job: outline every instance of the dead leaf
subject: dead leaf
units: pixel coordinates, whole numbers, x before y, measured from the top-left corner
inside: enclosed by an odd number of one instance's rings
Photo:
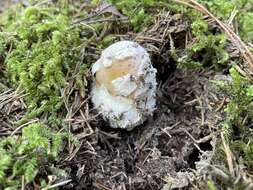
[[[95,10],[96,13],[100,15],[100,14],[109,13],[110,13],[121,18],[126,18],[126,16],[122,15],[117,9],[116,7],[110,4],[106,1],[103,1]]]

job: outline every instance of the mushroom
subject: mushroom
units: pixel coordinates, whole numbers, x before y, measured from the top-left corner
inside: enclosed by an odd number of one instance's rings
[[[155,97],[157,84],[156,79],[156,74],[157,70],[152,66],[149,55],[146,50],[137,43],[130,41],[121,41],[113,44],[104,50],[99,60],[94,63],[92,67],[92,73],[94,76],[94,80],[91,93],[92,101],[95,107],[102,115],[105,120],[107,120],[112,128],[121,128],[129,131],[141,124],[151,115],[155,109],[156,103]]]

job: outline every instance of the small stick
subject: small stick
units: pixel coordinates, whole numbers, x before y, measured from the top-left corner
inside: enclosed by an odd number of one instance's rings
[[[68,180],[61,182],[55,184],[48,187],[42,189],[42,190],[46,190],[51,189],[65,185],[72,181],[71,179],[69,180]]]
[[[35,119],[33,120],[28,122],[22,125],[21,125],[14,130],[11,134],[11,136],[15,135],[16,133],[24,127],[31,124],[36,122],[40,120],[39,119]]]

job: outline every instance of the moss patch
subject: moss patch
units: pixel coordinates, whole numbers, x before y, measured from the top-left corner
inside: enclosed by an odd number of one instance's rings
[[[34,180],[42,170],[39,170],[40,167],[51,166],[53,161],[56,159],[60,150],[62,141],[62,134],[58,133],[54,133],[46,126],[40,123],[37,123],[29,125],[22,130],[22,136],[11,136],[1,139],[0,144],[0,151],[2,156],[0,158],[0,189],[6,189],[10,190],[19,189],[22,184],[22,175],[24,178],[24,185]]]
[[[9,15],[9,12],[5,13],[6,15],[2,17],[4,19],[2,28],[3,32],[0,33],[0,42],[2,45],[1,52],[6,51],[5,55],[6,73],[9,77],[12,84],[24,91],[25,94],[27,94],[25,99],[28,107],[28,118],[32,118],[40,115],[46,112],[51,115],[52,121],[55,120],[54,116],[61,107],[62,105],[61,89],[65,86],[67,82],[65,79],[67,73],[73,71],[77,63],[80,62],[80,46],[82,42],[80,38],[80,31],[78,28],[71,26],[71,18],[69,16],[67,11],[63,11],[57,6],[29,7],[23,10],[16,11],[17,16]]]

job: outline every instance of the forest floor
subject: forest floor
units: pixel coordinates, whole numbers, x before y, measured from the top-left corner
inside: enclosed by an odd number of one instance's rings
[[[98,189],[102,190],[195,189],[253,189],[253,130],[251,122],[253,118],[252,111],[253,93],[249,95],[252,84],[252,75],[249,64],[240,50],[243,44],[234,43],[228,35],[223,44],[223,31],[221,25],[212,17],[197,13],[198,23],[196,29],[184,10],[193,10],[180,4],[183,8],[174,7],[164,8],[160,5],[154,8],[148,3],[143,3],[147,10],[152,10],[152,22],[137,30],[134,25],[139,21],[131,20],[132,25],[128,24],[129,15],[125,15],[125,10],[116,3],[112,5],[108,3],[103,4],[78,1],[65,1],[72,5],[71,20],[85,27],[89,25],[94,29],[96,34],[94,39],[85,41],[86,46],[80,50],[80,55],[85,57],[66,72],[63,68],[64,77],[68,83],[59,90],[62,104],[57,111],[44,110],[30,118],[29,93],[18,74],[13,75],[22,81],[12,81],[11,59],[13,48],[9,46],[11,39],[5,40],[0,63],[0,153],[9,157],[0,157],[0,189]],[[111,129],[108,124],[93,107],[89,95],[93,79],[90,73],[90,65],[98,59],[102,50],[110,44],[120,40],[131,40],[137,42],[147,49],[151,56],[153,66],[157,69],[158,88],[157,93],[157,107],[153,116],[132,131],[127,131],[116,129]],[[25,148],[29,141],[24,132],[26,128],[37,123],[41,123],[49,127],[53,134],[63,133],[63,139],[56,156],[46,153],[38,153],[41,141],[33,147]],[[88,83],[83,91],[77,87],[75,77],[81,73],[81,64],[87,64],[87,69],[81,80]],[[19,31],[12,27],[10,32],[4,28],[8,25],[0,24],[1,32],[10,34],[22,42]],[[11,1],[0,1],[0,12],[4,15],[8,10]],[[36,165],[28,171],[17,164],[19,159],[24,167],[35,158]],[[60,6],[57,1],[40,2],[35,6]],[[22,7],[13,9],[21,12],[31,5],[27,1],[23,1]],[[50,116],[56,114],[60,121],[56,124],[50,121]],[[49,146],[54,145],[54,135],[47,135]],[[81,28],[81,34],[85,37],[93,34]],[[12,142],[13,137],[18,144],[25,145],[18,147]],[[250,39],[246,46],[252,50]],[[47,37],[51,41],[51,28]],[[202,21],[207,24],[207,30],[203,32],[205,26]],[[9,22],[17,22],[18,17]],[[230,69],[235,68],[235,75]],[[216,63],[225,60],[221,65]],[[32,170],[31,177],[27,173]],[[231,108],[232,102],[235,107]]]

